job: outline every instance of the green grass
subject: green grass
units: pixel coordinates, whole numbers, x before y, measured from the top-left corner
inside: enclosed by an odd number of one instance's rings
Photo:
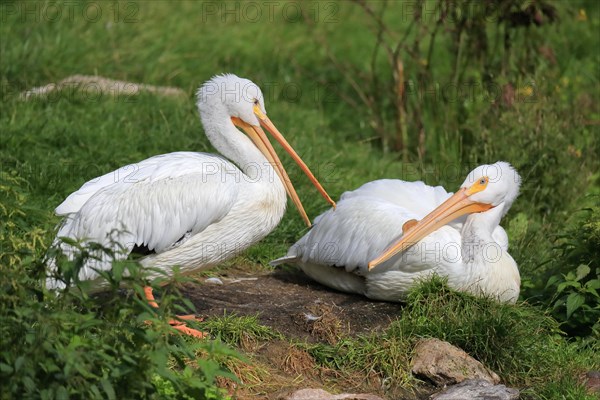
[[[410,374],[411,351],[419,339],[430,337],[439,338],[461,348],[500,375],[505,384],[521,388],[526,398],[552,398],[563,389],[566,396],[584,393],[577,383],[575,378],[587,369],[600,366],[595,356],[599,349],[597,344],[568,343],[563,337],[558,324],[554,319],[528,304],[507,305],[450,290],[442,279],[435,277],[412,290],[400,315],[384,332],[341,341],[334,346],[323,344],[308,347],[309,351],[320,364],[333,368],[349,371],[359,371],[366,377],[370,372],[388,378],[392,387],[398,387],[414,385],[414,379]]]
[[[274,331],[270,328],[260,324],[257,316],[246,316],[228,315],[226,314],[219,318],[211,318],[201,324],[201,328],[216,336],[226,343],[234,346],[250,348],[255,344],[273,339],[281,339],[282,335]]]
[[[64,304],[43,309],[39,299],[46,299],[37,279],[44,273],[41,262],[59,220],[52,211],[65,197],[89,179],[156,154],[180,150],[213,151],[202,131],[193,98],[196,87],[216,73],[233,72],[267,88],[266,105],[269,115],[334,197],[372,179],[385,178],[419,179],[454,191],[474,165],[504,160],[511,162],[524,178],[522,193],[503,222],[511,240],[511,254],[518,263],[523,280],[522,299],[533,305],[501,306],[444,291],[436,294],[421,290],[407,303],[407,310],[385,333],[385,347],[374,338],[341,340],[340,355],[327,355],[327,346],[313,352],[323,364],[346,370],[374,369],[383,375],[395,375],[400,385],[414,385],[406,369],[406,353],[418,336],[436,336],[453,342],[496,369],[508,382],[525,387],[532,398],[578,398],[582,393],[573,375],[561,372],[599,367],[590,360],[594,350],[559,335],[560,326],[548,316],[554,292],[545,288],[550,276],[565,277],[582,264],[593,266],[596,230],[580,230],[579,210],[596,205],[600,189],[600,92],[599,88],[600,8],[595,1],[555,2],[560,18],[558,23],[529,28],[529,40],[522,30],[513,40],[514,58],[504,74],[492,78],[499,89],[510,82],[517,90],[535,86],[534,97],[524,95],[510,107],[489,100],[484,92],[448,103],[436,96],[410,97],[410,105],[422,103],[426,133],[426,156],[418,158],[413,139],[406,163],[399,154],[383,151],[369,126],[369,110],[357,112],[326,87],[353,96],[351,89],[314,37],[325,33],[336,56],[362,73],[368,71],[374,39],[365,16],[358,7],[342,2],[309,4],[320,12],[314,27],[281,14],[286,1],[277,6],[272,21],[265,14],[259,22],[207,16],[207,7],[215,2],[145,2],[85,3],[75,6],[73,17],[68,16],[69,2],[56,2],[63,10],[62,17],[48,21],[48,2],[2,2],[0,19],[0,268],[2,272],[2,318],[15,317],[24,340],[11,344],[16,351],[38,345],[39,359],[50,359],[79,336],[86,348],[127,346],[121,336],[135,331],[141,341],[152,340],[138,332],[140,320],[129,326],[127,312],[140,311],[130,298],[124,314],[108,317],[97,311],[97,304],[69,310]],[[88,96],[70,91],[25,103],[17,97],[20,91],[62,79],[73,74],[96,74],[116,79],[182,88],[190,96],[183,100],[146,95],[134,97]],[[263,265],[280,255],[307,230],[292,206],[276,230],[242,256],[245,262]],[[310,217],[314,217],[328,207],[290,159],[282,157]],[[239,344],[241,328],[255,327],[256,341],[273,337],[251,319],[217,318],[212,328],[231,344]],[[441,86],[452,81],[451,43],[442,36],[433,53],[432,74]],[[70,323],[54,344],[29,343],[26,334],[45,325],[52,335],[66,321],[101,323],[90,329]],[[154,362],[156,387],[193,385],[158,369],[160,362]],[[166,357],[194,354],[184,343],[164,341],[157,352]],[[536,54],[528,64],[518,62],[531,44],[553,50],[556,63]],[[483,83],[482,63],[475,60],[465,66],[464,79]],[[406,26],[401,7],[390,7],[384,19],[395,27]],[[97,21],[86,20],[81,13],[84,4],[99,5],[103,14]],[[597,296],[586,292],[585,321],[597,315]],[[391,84],[384,56],[376,60],[385,91]],[[577,336],[560,303],[554,316]],[[406,78],[416,80],[417,67],[406,57]],[[503,54],[490,52],[490,64],[499,63]],[[328,18],[327,4],[334,4],[335,18]],[[34,314],[17,316],[11,310],[30,310]],[[590,227],[599,222],[597,212],[590,217]],[[575,255],[565,248],[589,249]],[[93,356],[81,366],[84,375]],[[105,371],[96,371],[99,385]]]

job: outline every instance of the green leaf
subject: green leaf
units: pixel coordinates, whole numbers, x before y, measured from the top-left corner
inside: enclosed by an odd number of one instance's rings
[[[114,262],[112,266],[112,270],[113,276],[116,282],[120,282],[122,279],[123,274],[126,264],[122,262]]]
[[[586,281],[585,287],[591,289],[596,289],[596,290],[600,289],[600,279],[593,279],[587,282]]]
[[[181,299],[184,304],[187,308],[187,309],[192,311],[195,312],[196,310],[196,309],[193,303],[187,298],[186,297],[182,297]]]
[[[563,292],[565,288],[570,287],[580,288],[581,286],[581,284],[575,281],[568,281],[560,283],[557,288],[557,293],[559,293]]]
[[[68,245],[81,248],[81,247],[78,241],[72,238],[64,236],[62,236],[58,238],[60,241]]]
[[[0,371],[3,372],[9,373],[9,374],[13,372],[13,368],[11,366],[4,363],[0,363]]]
[[[546,289],[550,287],[551,286],[555,285],[561,278],[561,277],[557,275],[554,275],[549,278],[547,283],[546,285]]]
[[[92,393],[95,398],[102,398],[102,396],[99,390],[96,385],[92,385],[90,388],[90,392]]]
[[[59,386],[56,392],[56,399],[59,400],[65,400],[69,399],[69,395],[67,389],[63,386]]]
[[[116,399],[116,395],[113,387],[111,383],[108,379],[102,379],[100,382],[104,391],[109,399]]]
[[[569,271],[565,276],[565,281],[575,281],[576,279],[576,275],[572,272],[574,271]]]
[[[600,299],[600,295],[596,289],[590,288],[589,289],[586,285],[585,289],[585,293],[588,293],[596,298]]]
[[[578,293],[571,293],[567,298],[566,304],[567,312],[567,319],[579,308],[585,303],[585,297],[582,295]]]
[[[25,360],[24,356],[19,356],[15,361],[15,365],[14,367],[15,371],[19,371]]]
[[[582,264],[578,266],[576,270],[576,279],[574,280],[578,281],[582,279],[586,276],[591,272],[591,270],[589,266],[584,264]]]

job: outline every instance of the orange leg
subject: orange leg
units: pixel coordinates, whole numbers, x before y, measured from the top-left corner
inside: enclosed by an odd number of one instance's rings
[[[185,334],[198,338],[206,338],[208,334],[189,327],[181,320],[191,320],[202,321],[202,319],[198,318],[194,315],[184,315],[180,316],[177,316],[178,319],[169,320],[169,324],[175,329]],[[153,295],[153,289],[148,286],[144,288],[144,292],[149,305],[154,308],[158,308],[158,305]]]
[[[152,287],[147,286],[145,287],[144,288],[144,292],[149,305],[152,307],[157,308],[159,307],[155,300],[154,296],[153,295],[153,291]]]

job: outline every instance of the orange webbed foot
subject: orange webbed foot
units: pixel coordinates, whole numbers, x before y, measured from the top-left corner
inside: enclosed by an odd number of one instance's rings
[[[196,338],[203,339],[208,338],[209,334],[189,327],[184,323],[180,321],[175,320],[171,320],[170,323],[173,328],[179,331],[183,334],[191,336]]]
[[[204,319],[193,314],[191,315],[186,315],[176,316],[176,319],[169,320],[169,324],[175,329],[186,335],[201,339],[207,338],[210,334],[188,327],[184,321],[193,321],[200,322]],[[151,307],[158,308],[158,304],[157,304],[153,295],[153,291],[151,287],[145,287],[144,291],[146,299]]]

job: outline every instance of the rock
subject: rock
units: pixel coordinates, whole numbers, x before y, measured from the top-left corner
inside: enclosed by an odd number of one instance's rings
[[[322,389],[302,389],[293,393],[287,397],[285,397],[285,400],[354,400],[385,400],[378,396],[373,395],[369,394],[342,394],[334,395]]]
[[[207,278],[205,281],[205,283],[220,285],[223,285],[223,281],[221,279],[214,277],[210,277],[212,278]]]
[[[513,388],[509,388],[504,385],[495,385],[483,379],[469,379],[471,380],[466,380],[459,384],[448,387],[447,389],[430,397],[431,400],[463,400],[467,399],[474,400],[517,400],[519,397],[519,390]]]
[[[426,339],[421,341],[416,345],[412,362],[412,373],[417,376],[425,377],[438,386],[454,384],[462,382],[468,379],[482,379],[491,383],[496,384],[500,382],[499,376],[462,350],[444,341],[437,339]]]
[[[585,385],[585,386],[588,392],[593,393],[600,393],[600,371],[590,371],[586,374]]]
[[[153,93],[162,96],[177,97],[187,99],[188,95],[183,89],[172,87],[163,87],[145,84],[116,80],[100,76],[76,75],[72,75],[56,83],[50,83],[44,86],[32,88],[20,94],[21,100],[29,100],[46,97],[52,92],[65,89],[70,90],[76,90],[95,95],[101,94],[116,96],[133,96],[145,92]]]

